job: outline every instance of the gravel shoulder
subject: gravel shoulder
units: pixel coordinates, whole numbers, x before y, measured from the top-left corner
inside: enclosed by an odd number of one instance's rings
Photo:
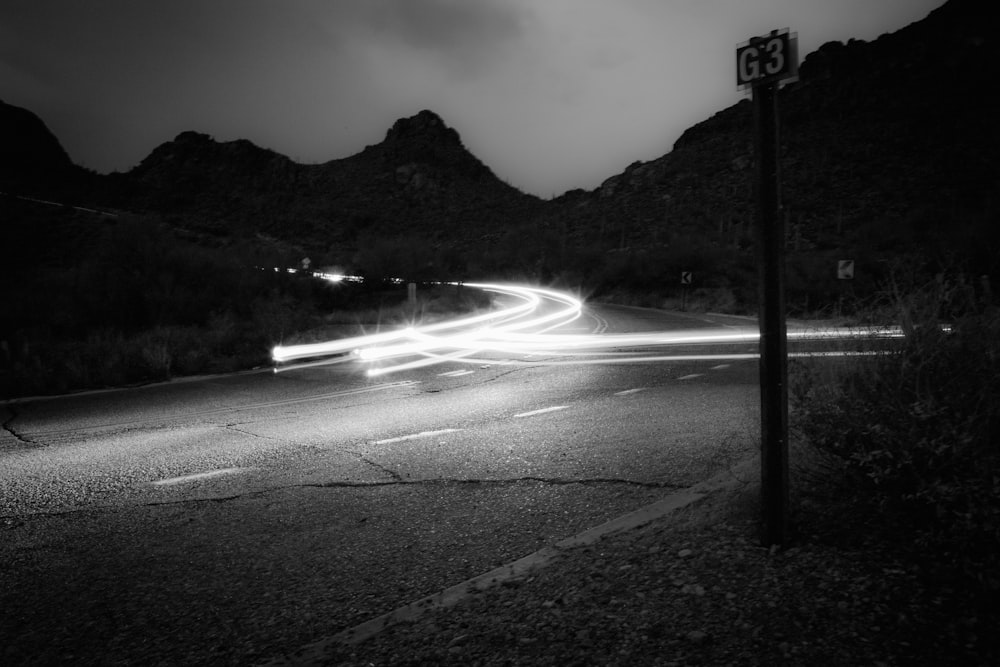
[[[568,550],[548,565],[483,591],[471,593],[455,606],[429,610],[414,621],[393,626],[357,644],[333,643],[319,656],[280,659],[272,664],[402,665],[978,665],[998,664],[998,644],[989,621],[964,612],[959,593],[928,583],[906,559],[875,548],[843,548],[802,537],[782,551],[759,546],[754,463],[750,463],[700,488],[708,494],[701,500],[636,529],[611,534],[592,545]]]

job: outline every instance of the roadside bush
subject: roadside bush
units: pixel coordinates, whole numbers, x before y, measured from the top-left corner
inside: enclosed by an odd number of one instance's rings
[[[904,548],[938,574],[993,596],[1000,591],[1000,312],[995,306],[976,304],[974,295],[962,284],[939,280],[914,292],[891,291],[905,335],[898,348],[848,360],[831,369],[830,362],[794,366],[790,392],[793,433],[816,459],[803,496],[815,530],[845,537],[875,538]],[[949,329],[940,319],[945,313],[951,320]]]
[[[7,307],[0,316],[0,396],[7,397],[55,393],[163,380],[182,374],[223,372],[267,363],[270,347],[283,336],[318,319],[322,309],[344,301],[344,292],[325,282],[257,267],[239,254],[199,247],[175,237],[167,228],[145,219],[128,219],[94,230],[95,237],[88,252],[42,270],[7,275]]]

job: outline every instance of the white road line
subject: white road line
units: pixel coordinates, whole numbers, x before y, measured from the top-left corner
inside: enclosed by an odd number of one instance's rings
[[[710,369],[713,370],[719,370],[727,368],[731,365],[729,364],[720,364],[715,366],[714,366]]]
[[[426,438],[459,431],[463,429],[441,429],[443,430],[426,431],[408,435],[384,439],[376,441],[372,444],[386,444],[410,440]]]
[[[515,413],[514,418],[518,418],[530,416],[556,411],[562,410],[567,408],[570,406],[552,406],[554,407],[545,408],[527,412],[516,414]]]
[[[679,380],[687,380],[696,378],[701,376],[704,374],[697,373],[695,374],[691,374],[687,375],[677,378]]]
[[[439,373],[438,376],[443,377],[457,377],[466,375],[474,373],[474,371],[466,369],[461,369],[453,371]]]
[[[644,391],[646,388],[633,388],[631,389],[625,390],[617,392],[613,395],[620,396],[628,395]]]
[[[165,486],[178,484],[212,478],[244,471],[244,468],[234,467],[209,471],[153,481],[152,484],[156,486]]]

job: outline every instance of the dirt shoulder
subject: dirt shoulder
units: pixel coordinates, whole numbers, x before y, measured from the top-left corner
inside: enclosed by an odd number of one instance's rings
[[[393,626],[358,644],[335,644],[320,658],[292,660],[290,664],[390,665],[444,664],[677,665],[978,665],[997,664],[998,650],[991,628],[981,620],[963,613],[956,593],[929,585],[906,559],[875,548],[841,548],[801,536],[785,550],[761,548],[757,530],[757,489],[752,461],[700,488],[706,497],[642,527],[609,535],[593,545],[569,550],[545,567],[488,590],[472,593],[454,607],[430,611],[413,622]]]

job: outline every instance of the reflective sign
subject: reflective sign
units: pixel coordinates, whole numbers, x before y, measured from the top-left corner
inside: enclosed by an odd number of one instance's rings
[[[781,31],[772,31],[771,35],[751,38],[748,43],[737,48],[736,54],[737,74],[737,84],[740,89],[765,83],[794,80],[798,75],[797,38],[785,29]]]

